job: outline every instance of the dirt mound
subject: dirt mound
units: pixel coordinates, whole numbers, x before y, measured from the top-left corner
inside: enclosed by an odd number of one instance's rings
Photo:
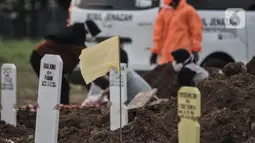
[[[168,98],[171,96],[176,96],[176,94],[179,88],[179,86],[177,82],[177,73],[175,72],[171,63],[167,64],[161,65],[157,67],[152,71],[146,75],[144,77],[147,82],[153,87],[151,88],[157,88],[158,90],[158,97],[163,98]]]
[[[255,141],[255,137],[253,137],[249,138],[246,142],[243,143],[254,143]]]
[[[251,59],[252,60],[248,62],[246,66],[247,68],[247,72],[252,74],[255,75],[255,56]]]
[[[230,63],[226,65],[223,69],[223,73],[224,72],[226,76],[230,76],[242,73],[246,73],[247,71],[247,69],[244,63],[240,62],[236,62],[238,63]]]
[[[209,79],[226,79],[227,78],[223,72],[222,70],[216,68],[212,68],[206,67],[208,68],[204,68],[209,72]]]
[[[33,134],[34,131],[31,129],[30,129],[23,125],[19,125],[16,127],[6,124],[4,121],[0,121],[0,129],[1,133],[0,134],[0,138],[2,138],[2,140],[8,139],[12,140],[16,140],[22,137],[27,136]]]
[[[145,74],[144,79],[153,87],[151,88],[156,88],[158,89],[158,93],[157,96],[161,98],[168,98],[172,96],[176,96],[179,88],[181,88],[180,87],[177,82],[177,73],[175,72],[171,63],[167,64],[161,65],[158,66],[146,75]],[[219,69],[213,68],[206,68],[210,75],[210,79],[225,79],[227,78]]]
[[[240,143],[245,141],[249,138],[248,137],[254,134],[254,131],[250,129],[251,122],[255,122],[251,118],[251,110],[242,109],[242,108],[238,110],[232,110],[228,108],[222,108],[224,109],[215,110],[208,114],[203,116],[200,123],[202,124],[201,131],[202,132],[201,137],[201,141],[207,143],[211,142],[228,143]]]
[[[92,132],[98,128],[104,128],[109,125],[108,111],[104,111],[103,109],[93,108],[90,108],[86,109],[74,109],[76,110],[70,109],[66,109],[61,111],[60,121],[59,128],[60,128],[59,133],[59,141],[65,143],[74,141],[78,142],[82,142],[90,137]]]
[[[29,109],[28,109],[21,111],[17,112],[17,119],[19,123],[19,124],[24,125],[28,128],[35,129],[36,117],[36,113],[34,112],[29,112]]]
[[[144,109],[140,109],[136,111],[136,117],[134,121],[133,121],[127,126],[123,128],[123,141],[126,143],[148,142],[165,143],[169,142],[169,138],[170,140],[172,135],[171,136],[172,131],[171,126],[168,126],[168,120],[172,120],[170,119],[174,116],[168,116],[167,118],[165,113],[171,109],[171,104],[167,103],[162,103],[162,104]],[[100,134],[99,134],[93,138],[95,142],[114,142],[119,143],[119,130],[112,132],[110,132],[106,130],[105,130]]]

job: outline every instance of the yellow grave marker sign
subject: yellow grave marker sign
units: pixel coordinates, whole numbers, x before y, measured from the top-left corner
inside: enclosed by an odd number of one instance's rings
[[[182,87],[178,92],[178,115],[180,118],[181,119],[178,125],[178,131],[179,143],[200,143],[200,125],[198,122],[199,118],[201,115],[201,99],[200,90],[199,92],[198,88],[192,87]]]

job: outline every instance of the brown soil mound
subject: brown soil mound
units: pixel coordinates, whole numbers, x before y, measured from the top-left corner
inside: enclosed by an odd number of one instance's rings
[[[144,77],[147,82],[153,87],[151,88],[157,88],[158,90],[158,97],[163,98],[168,98],[171,96],[176,96],[176,94],[179,88],[179,86],[177,82],[177,73],[175,72],[171,63],[162,65],[156,67],[153,71],[149,73]]]
[[[201,143],[240,143],[247,142],[254,140],[255,134],[255,76],[237,69],[240,66],[232,66],[235,68],[225,68],[225,73],[226,71],[232,76],[226,76],[217,72],[219,71],[211,68],[210,75],[216,77],[210,78],[201,82],[198,86],[202,96],[202,116],[200,120],[201,130]],[[130,118],[130,123],[123,128],[123,139],[124,143],[178,143],[178,133],[177,126],[178,122],[177,111],[177,103],[176,94],[177,90],[176,75],[173,71],[170,63],[156,68],[153,72],[146,76],[146,80],[154,87],[159,87],[159,97],[169,97],[169,102],[132,111],[129,112]],[[61,112],[59,128],[59,143],[74,143],[78,142],[93,143],[97,142],[106,143],[119,143],[119,130],[111,132],[109,129],[109,111],[105,108],[87,108],[83,109],[62,109]],[[28,127],[18,126],[16,128],[6,125],[0,125],[1,132],[0,139],[11,139],[18,143],[33,142],[33,132],[35,117],[35,113],[30,113],[27,111],[19,111],[18,122]],[[1,129],[5,126],[8,129]]]
[[[255,75],[255,56],[254,56],[251,61],[248,62],[246,66],[247,68],[247,72],[252,74]]]
[[[222,79],[222,80],[227,78],[223,72],[222,70],[215,68],[207,68],[205,69],[209,72],[209,76],[211,76],[208,78],[213,79]]]
[[[0,123],[0,140],[2,137],[2,140],[8,139],[11,140],[17,140],[22,137],[32,135],[34,131],[33,130],[26,127],[27,126],[21,125],[22,126],[18,125],[19,126],[15,127],[4,123],[6,122],[2,121]]]
[[[157,88],[158,90],[158,94],[156,95],[160,98],[168,98],[171,96],[176,96],[179,88],[181,88],[180,87],[177,82],[177,73],[175,72],[171,63],[167,64],[161,65],[158,66],[146,75],[145,74],[144,78],[152,87],[153,88]],[[219,79],[225,79],[226,77],[224,74],[220,73],[219,69],[213,68],[207,68],[206,70],[209,72],[211,80],[216,78]]]
[[[236,62],[238,63],[230,63],[226,65],[223,69],[223,73],[224,72],[226,76],[230,76],[242,73],[246,73],[247,71],[247,69],[244,63],[240,62]]]

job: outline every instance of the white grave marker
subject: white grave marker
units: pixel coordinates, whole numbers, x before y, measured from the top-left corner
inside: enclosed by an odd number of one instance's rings
[[[1,114],[1,120],[2,120],[9,124],[16,126],[17,119],[16,110],[16,88],[16,66],[13,64],[3,64],[1,68],[1,109],[2,107]]]
[[[120,115],[121,113],[122,114],[122,127],[123,127],[128,124],[128,111],[124,104],[127,100],[127,73],[126,64],[121,63],[121,90],[122,108],[121,112],[120,114],[120,78],[119,75],[120,73],[113,69],[110,72],[110,100],[111,104],[110,111],[110,128],[112,131],[120,128]]]
[[[35,139],[35,143],[57,143],[58,137],[59,115],[59,110],[55,109],[56,106],[60,104],[61,86],[62,81],[62,77],[63,63],[61,57],[58,55],[54,55],[46,54],[42,59],[41,61],[40,70],[39,87],[38,92],[38,102],[39,108],[37,109],[36,124]]]

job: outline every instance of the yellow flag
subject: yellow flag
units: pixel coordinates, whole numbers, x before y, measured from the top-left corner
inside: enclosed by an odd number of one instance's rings
[[[92,47],[84,49],[79,57],[80,61],[80,67],[81,73],[84,79],[87,84],[104,75],[112,69],[110,68],[116,68],[119,72],[120,64],[120,53],[119,40],[119,36],[115,36],[115,37],[110,38]]]

